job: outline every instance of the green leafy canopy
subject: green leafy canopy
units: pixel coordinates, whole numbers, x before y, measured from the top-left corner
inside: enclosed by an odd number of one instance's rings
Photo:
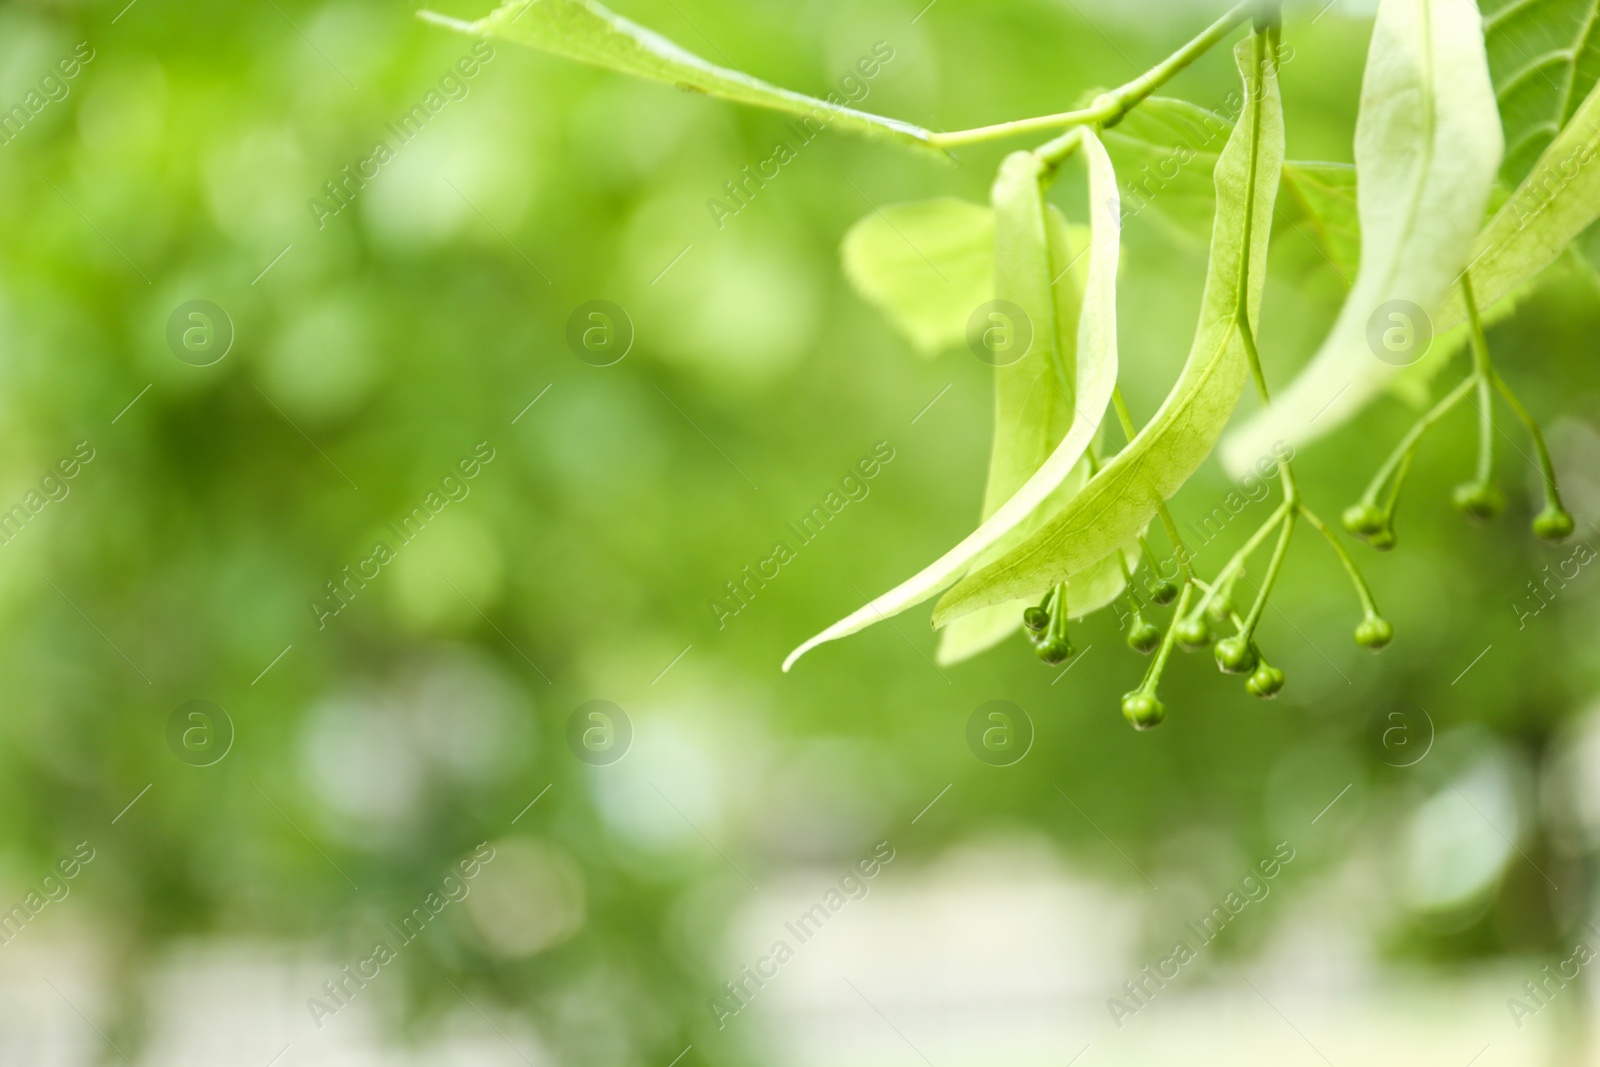
[[[1004,157],[987,206],[946,197],[876,209],[845,234],[841,262],[854,289],[924,356],[973,342],[969,330],[1024,338],[1019,359],[995,361],[995,415],[987,483],[977,527],[928,567],[800,645],[785,661],[935,597],[943,663],[984,650],[1027,623],[1046,662],[1067,653],[1063,624],[1126,594],[1137,619],[1141,603],[1129,583],[1159,517],[1185,570],[1173,620],[1164,634],[1130,633],[1130,644],[1157,655],[1143,685],[1123,702],[1130,721],[1146,729],[1165,716],[1153,689],[1175,641],[1197,648],[1210,640],[1202,610],[1239,628],[1217,651],[1222,669],[1252,671],[1251,692],[1271,697],[1284,681],[1254,650],[1255,627],[1297,519],[1326,536],[1355,585],[1364,611],[1357,642],[1376,650],[1393,634],[1338,537],[1299,501],[1283,446],[1302,445],[1350,420],[1387,388],[1418,390],[1473,328],[1476,384],[1486,407],[1490,386],[1503,392],[1546,455],[1536,427],[1489,365],[1482,331],[1600,218],[1600,0],[1486,0],[1481,17],[1475,0],[1379,0],[1356,114],[1355,165],[1287,161],[1277,65],[1280,33],[1276,0],[1245,0],[1145,74],[1068,112],[943,133],[790,91],[710,63],[590,0],[511,0],[475,23],[423,16],[458,29],[929,152],[1041,130],[1066,130],[1043,146]],[[1289,387],[1224,440],[1223,464],[1238,475],[1276,456],[1286,499],[1209,586],[1195,575],[1165,505],[1215,449],[1252,374],[1263,400],[1269,393],[1255,338],[1274,232],[1310,242],[1350,289],[1328,336]],[[1209,242],[1204,295],[1186,363],[1154,417],[1137,429],[1118,396],[1117,280],[1123,224],[1148,208],[1179,238]],[[1247,22],[1253,31],[1233,49],[1245,89],[1228,116],[1155,92],[1174,75]],[[1466,392],[1461,386],[1417,425],[1346,520],[1352,531],[1381,542],[1417,436]],[[1404,372],[1373,351],[1372,322],[1397,301],[1430,320],[1440,335],[1431,354]],[[1059,166],[1076,153],[1088,173],[1088,227],[1074,225],[1045,198]],[[1279,537],[1254,606],[1241,618],[1227,596],[1248,557],[1276,531]],[[1555,536],[1568,527],[1546,456],[1547,507],[1540,529]],[[1103,417],[1114,400],[1127,442],[1115,455],[1100,456]],[[1392,483],[1386,511],[1375,494]]]

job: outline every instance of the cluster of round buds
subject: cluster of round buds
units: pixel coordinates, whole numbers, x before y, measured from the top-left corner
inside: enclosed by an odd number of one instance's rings
[[[1066,587],[1063,583],[1050,592],[1041,604],[1025,609],[1023,618],[1026,631],[1037,655],[1045,663],[1053,666],[1065,662],[1075,653],[1067,632],[1068,617]]]
[[[1274,698],[1284,687],[1286,680],[1284,672],[1268,663],[1251,635],[1245,632],[1242,623],[1239,631],[1216,642],[1213,654],[1219,670],[1226,674],[1247,675],[1245,688],[1251,695],[1264,699]],[[1212,601],[1210,609],[1211,614],[1238,621],[1233,614],[1231,604],[1221,597]],[[1223,607],[1218,611],[1217,600],[1223,600]]]

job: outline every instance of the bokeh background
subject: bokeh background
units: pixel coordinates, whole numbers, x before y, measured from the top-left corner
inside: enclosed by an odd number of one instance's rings
[[[1019,639],[965,665],[938,668],[920,610],[777,670],[788,648],[945,550],[976,518],[990,426],[989,369],[964,351],[922,359],[840,280],[837,242],[873,206],[947,193],[982,200],[1004,144],[963,150],[955,166],[825,134],[720,227],[705,203],[786,135],[781,119],[502,45],[343,210],[320,221],[307,205],[470,54],[472,43],[395,3],[9,0],[0,6],[0,107],[21,104],[64,57],[92,55],[0,149],[0,508],[22,507],[0,550],[0,1062],[9,1065],[591,1065],[1600,1063],[1592,1032],[1595,849],[1600,828],[1599,575],[1600,459],[1595,279],[1566,262],[1490,339],[1505,374],[1549,429],[1580,533],[1563,549],[1530,537],[1538,481],[1521,429],[1502,417],[1498,463],[1512,506],[1496,525],[1467,527],[1447,505],[1475,447],[1470,412],[1455,416],[1423,446],[1390,555],[1355,547],[1399,636],[1379,658],[1352,643],[1358,608],[1326,545],[1299,539],[1262,633],[1289,687],[1265,704],[1194,656],[1167,673],[1168,724],[1136,735],[1117,709],[1143,669],[1107,612],[1081,625],[1071,671],[1043,668]],[[805,92],[826,93],[882,40],[894,49],[862,106],[941,129],[1065,109],[1087,88],[1126,81],[1193,34],[1224,5],[1150,0],[619,0],[617,8],[696,51]],[[1205,250],[1153,209],[1129,220],[1122,287],[1124,386],[1137,413],[1153,412],[1188,348]],[[1369,19],[1357,5],[1290,7],[1284,84],[1291,158],[1347,161]],[[1263,335],[1270,375],[1283,382],[1333,318],[1343,285],[1290,231],[1280,236]],[[1348,504],[1415,413],[1390,399],[1297,461],[1308,498],[1326,515]],[[893,460],[735,616],[710,604],[877,447]],[[621,362],[594,367],[568,348],[568,319],[592,299],[621,306],[635,336]],[[996,699],[1026,710],[1032,746],[1009,767],[982,762],[966,742],[973,710]],[[167,336],[176,310],[197,299],[220,307],[233,334],[223,359],[179,359]],[[1237,77],[1222,50],[1173,83],[1173,94],[1219,109]],[[568,742],[572,716],[595,699],[614,704],[616,762]],[[1231,489],[1213,460],[1173,503],[1180,522],[1210,514]],[[1199,554],[1213,569],[1267,510],[1255,503]],[[1162,989],[1145,977],[1181,942],[1194,951]],[[759,988],[747,975],[781,940],[795,950]],[[433,502],[427,525],[407,543],[388,525]],[[1068,173],[1054,200],[1081,220],[1082,181]],[[1231,920],[1209,944],[1192,926],[1221,905]],[[787,927],[819,903],[828,919],[802,941]],[[440,11],[471,19],[487,4],[440,0]]]

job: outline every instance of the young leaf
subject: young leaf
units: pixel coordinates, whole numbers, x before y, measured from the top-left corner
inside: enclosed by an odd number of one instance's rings
[[[1156,515],[1158,506],[1183,484],[1210,452],[1236,404],[1246,378],[1247,357],[1236,318],[1242,305],[1253,324],[1259,309],[1272,218],[1284,148],[1281,105],[1275,71],[1268,68],[1262,87],[1228,140],[1215,169],[1216,205],[1209,263],[1198,326],[1183,373],[1154,417],[1121,452],[1105,464],[1079,495],[1032,536],[994,562],[963,579],[935,606],[935,626],[995,603],[1026,597],[1090,566],[1138,535]],[[1263,41],[1258,36],[1238,45],[1234,54],[1248,86]]]
[[[935,151],[930,132],[915,125],[845,107],[832,93],[826,101],[768,84],[745,74],[710,63],[656,33],[614,13],[593,0],[507,0],[496,11],[469,24],[427,10],[419,13],[422,18],[472,35],[512,41],[570,59],[748,105],[763,107],[799,116],[816,127],[831,125],[843,130]]]
[[[1299,446],[1335,428],[1365,407],[1398,373],[1401,367],[1380,357],[1369,340],[1372,322],[1393,302],[1411,319],[1436,312],[1468,260],[1469,247],[1481,224],[1504,146],[1474,0],[1381,0],[1370,45],[1355,136],[1362,261],[1350,293],[1330,333],[1309,364],[1266,410],[1257,414],[1223,444],[1223,464],[1236,475],[1245,471],[1277,441]]]
[[[994,291],[994,213],[988,206],[950,197],[883,207],[857,222],[845,236],[841,250],[844,273],[861,296],[880,309],[921,354],[928,355],[964,343],[969,318],[977,307],[991,299]]]
[[[997,368],[996,439],[985,503],[986,519],[958,545],[920,573],[799,646],[784,662],[786,672],[801,655],[822,643],[846,636],[930,598],[958,578],[981,556],[1036,513],[1080,465],[1109,404],[1117,373],[1115,283],[1120,246],[1120,207],[1114,172],[1102,145],[1091,131],[1082,131],[1081,146],[1089,167],[1091,235],[1081,313],[1061,307],[1062,284],[1071,266],[1066,228],[1050,221],[1054,214],[1045,209],[1040,182],[1043,166],[1031,153],[1016,153],[1006,159],[994,186],[997,298],[1015,303],[1029,321],[1031,345],[1014,364]],[[1061,362],[1061,327],[1076,318],[1074,367],[1070,376]],[[1063,406],[1064,396],[1076,400]]]

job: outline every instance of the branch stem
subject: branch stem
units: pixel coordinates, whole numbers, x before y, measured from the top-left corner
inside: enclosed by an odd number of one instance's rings
[[[1250,556],[1280,523],[1284,522],[1291,514],[1293,506],[1286,500],[1273,513],[1235,553],[1218,573],[1212,584],[1195,607],[1193,614],[1197,617],[1215,600],[1222,590],[1230,588]]]
[[[1056,114],[1033,117],[964,130],[934,134],[931,140],[936,147],[950,148],[1052,129],[1093,124],[1105,128],[1115,125],[1132,109],[1230,34],[1234,29],[1257,16],[1263,6],[1260,0],[1244,0],[1167,58],[1145,73],[1117,88],[1102,94],[1089,107]]]
[[[1474,388],[1476,375],[1464,380],[1417,421],[1401,440],[1374,476],[1361,499],[1367,503],[1376,504],[1378,496],[1398,467],[1413,453],[1423,434],[1442,418]]]
[[[1378,611],[1369,587],[1360,573],[1353,559],[1333,531],[1313,512],[1301,506],[1300,512],[1306,519],[1328,542],[1344,567],[1354,586],[1366,617],[1376,616]]]
[[[1163,639],[1154,659],[1147,671],[1138,692],[1154,696],[1161,675],[1169,659],[1176,640],[1177,622],[1183,618],[1189,601],[1197,588],[1196,582],[1190,581],[1185,583],[1180,593],[1174,613],[1163,635]]]
[[[1517,417],[1529,432],[1537,451],[1548,504],[1558,509],[1564,510],[1561,500],[1554,467],[1542,432],[1537,423],[1497,372],[1490,359],[1484,327],[1476,302],[1469,275],[1462,276],[1463,297],[1470,321],[1474,355],[1475,373],[1480,385],[1481,408],[1486,411],[1489,406],[1489,390],[1491,386],[1502,395]],[[1486,481],[1485,477],[1480,473],[1479,483]],[[1488,446],[1483,444],[1482,449],[1487,452]],[[1480,472],[1484,462],[1480,457]]]
[[[1296,511],[1290,511],[1285,517],[1280,534],[1254,602],[1240,632],[1246,641],[1250,641],[1264,611],[1272,588],[1281,569],[1292,537],[1296,515]]]

